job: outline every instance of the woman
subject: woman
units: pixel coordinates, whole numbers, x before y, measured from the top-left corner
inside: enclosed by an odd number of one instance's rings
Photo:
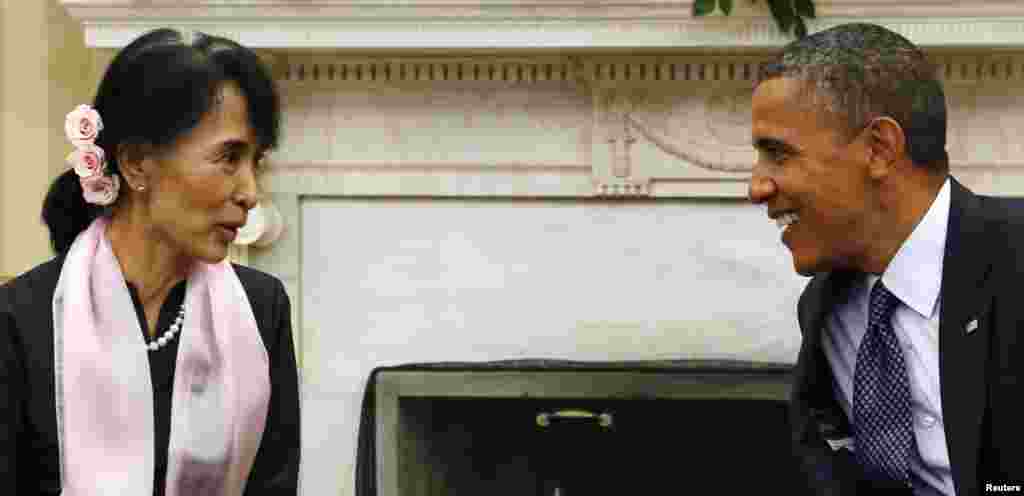
[[[280,113],[275,85],[253,52],[227,39],[199,34],[189,39],[167,29],[148,32],[123,49],[107,69],[92,107],[82,105],[69,114],[65,130],[71,143],[70,169],[55,180],[45,199],[42,214],[58,256],[0,287],[0,492],[22,495],[166,494],[171,495],[295,495],[299,461],[299,407],[289,301],[280,281],[273,276],[226,262],[227,249],[258,199],[257,183],[263,154],[277,145]]]

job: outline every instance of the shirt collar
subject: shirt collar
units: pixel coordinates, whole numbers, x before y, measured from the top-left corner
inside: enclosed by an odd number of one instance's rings
[[[910,235],[904,242],[881,276],[887,288],[902,302],[925,318],[931,318],[940,293],[951,196],[951,184],[948,177],[929,209]]]

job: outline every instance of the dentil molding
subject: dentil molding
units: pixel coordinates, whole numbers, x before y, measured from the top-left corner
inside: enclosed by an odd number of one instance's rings
[[[412,0],[400,1],[360,0],[60,0],[72,16],[83,22],[87,46],[109,48],[122,47],[145,30],[165,26],[199,30],[225,35],[256,48],[430,49],[639,48],[764,48],[780,46],[791,38],[779,32],[764,3],[739,2],[733,15],[692,18],[692,0]],[[816,0],[818,17],[807,25],[813,31],[841,23],[858,21],[882,24],[906,36],[922,46],[995,47],[1024,47],[1024,2],[1012,0]]]

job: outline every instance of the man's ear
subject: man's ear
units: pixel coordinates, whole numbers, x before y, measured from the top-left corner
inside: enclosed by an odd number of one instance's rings
[[[144,189],[148,186],[153,160],[150,147],[137,144],[120,144],[117,148],[117,161],[119,170],[121,174],[127,182],[127,188],[134,190],[139,190],[139,185]]]
[[[867,144],[870,156],[870,171],[873,178],[880,179],[892,171],[906,154],[906,139],[905,134],[900,124],[890,117],[880,117],[872,120],[866,128],[867,138]]]

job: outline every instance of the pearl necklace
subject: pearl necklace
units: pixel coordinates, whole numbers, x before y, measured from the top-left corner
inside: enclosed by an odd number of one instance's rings
[[[183,302],[173,323],[163,335],[156,339],[147,343],[146,344],[147,349],[151,352],[159,350],[172,340],[181,328],[186,310],[184,302]]]

